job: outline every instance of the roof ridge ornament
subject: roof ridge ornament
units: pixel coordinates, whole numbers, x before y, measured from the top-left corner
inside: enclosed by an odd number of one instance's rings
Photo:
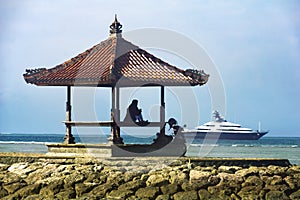
[[[183,73],[184,75],[189,77],[193,79],[198,81],[199,85],[203,85],[207,83],[209,76],[209,74],[206,74],[204,71],[204,70],[187,69],[186,69]]]
[[[110,29],[110,35],[117,34],[118,34],[122,33],[122,29],[121,31],[122,26],[120,22],[118,22],[117,18],[117,14],[115,14],[115,19],[114,21],[110,26],[111,31]]]

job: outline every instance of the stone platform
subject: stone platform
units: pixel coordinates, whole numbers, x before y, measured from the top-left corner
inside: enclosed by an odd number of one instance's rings
[[[84,154],[78,155],[63,153],[53,153],[41,154],[13,153],[0,153],[0,163],[9,164],[24,162],[32,163],[33,162],[43,161],[47,160],[52,162],[77,163],[104,163],[107,165],[124,165],[128,166],[147,165],[164,165],[166,164],[172,166],[186,164],[205,167],[209,166],[213,166],[217,167],[222,166],[235,166],[246,167],[255,166],[259,167],[268,166],[276,166],[287,167],[291,165],[288,159],[266,158],[209,158],[187,157],[125,157],[96,157],[89,154]]]
[[[91,155],[97,155],[97,157],[111,157],[112,155],[112,145],[108,144],[45,144],[48,148],[48,155],[61,156],[74,156],[85,157]]]
[[[48,155],[56,154],[54,155],[84,156],[105,157],[103,158],[110,157],[143,157],[147,156],[152,157],[180,157],[184,155],[186,151],[186,146],[181,145],[174,143],[169,143],[169,144],[162,146],[155,145],[151,144],[117,144],[119,145],[113,144],[46,144],[48,148]]]

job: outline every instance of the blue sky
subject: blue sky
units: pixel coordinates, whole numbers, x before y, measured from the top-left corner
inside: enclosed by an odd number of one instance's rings
[[[26,68],[52,67],[73,57],[108,37],[108,28],[117,12],[119,21],[123,24],[123,31],[129,31],[145,28],[157,28],[171,30],[186,36],[204,48],[217,68],[222,78],[226,97],[226,118],[254,129],[257,128],[258,121],[262,121],[262,127],[270,131],[269,136],[300,136],[300,119],[299,115],[300,89],[300,2],[295,0],[269,1],[184,1],[170,0],[136,1],[62,0],[58,1],[36,0],[0,0],[0,67],[1,71],[0,88],[0,132],[35,133],[64,133],[64,127],[61,122],[65,117],[65,98],[66,89],[62,87],[39,87],[26,84],[22,76]],[[207,86],[197,88],[196,94],[201,115],[199,119],[184,119],[180,121],[190,126],[203,123],[210,120],[211,106],[211,99]],[[99,118],[107,119],[101,114],[109,112],[109,90],[101,91],[97,90],[95,98],[99,98],[100,104],[96,104],[94,108],[104,110],[99,114]],[[153,51],[151,52],[170,63],[180,67],[183,62],[174,59],[169,55]],[[179,117],[171,110],[177,107],[176,101],[166,100],[169,107],[169,115]],[[147,105],[140,104],[145,109]]]

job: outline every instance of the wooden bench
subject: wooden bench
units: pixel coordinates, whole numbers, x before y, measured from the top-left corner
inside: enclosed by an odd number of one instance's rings
[[[108,127],[113,126],[113,122],[111,121],[63,121],[64,124],[68,126],[73,126],[90,127]],[[164,126],[165,123],[157,122],[151,122],[147,125],[143,126],[140,126],[134,123],[130,122],[126,122],[122,121],[123,122],[116,122],[117,126],[122,127],[160,127]]]
[[[62,122],[66,124],[64,125],[75,126],[91,126],[91,127],[93,126],[108,127],[113,125],[113,122],[111,121],[64,121]]]

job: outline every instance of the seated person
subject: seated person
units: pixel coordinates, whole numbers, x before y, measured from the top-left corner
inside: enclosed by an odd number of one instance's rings
[[[142,114],[142,110],[140,108],[139,110],[137,106],[138,104],[138,100],[134,99],[133,101],[132,99],[132,103],[129,106],[127,110],[127,115],[126,113],[125,121],[133,120],[131,121],[136,122],[137,122],[141,124],[149,124],[149,122],[148,121],[144,121],[141,112]]]

